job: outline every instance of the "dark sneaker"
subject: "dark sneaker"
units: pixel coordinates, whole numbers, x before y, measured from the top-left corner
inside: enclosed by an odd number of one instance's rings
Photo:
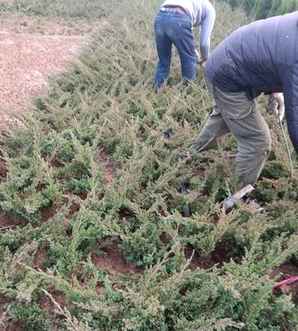
[[[163,135],[164,139],[168,139],[167,140],[171,139],[174,135],[174,130],[171,128],[166,129],[163,133]]]

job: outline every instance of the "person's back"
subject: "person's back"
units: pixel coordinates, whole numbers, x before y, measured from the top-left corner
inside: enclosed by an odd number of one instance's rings
[[[216,48],[211,54],[206,65],[205,71],[207,79],[222,90],[234,92],[243,91],[250,91],[256,95],[261,92],[282,91],[290,73],[292,68],[298,59],[296,48],[298,33],[298,12],[290,14],[271,18],[254,22],[239,29],[234,32],[220,44]]]
[[[154,26],[157,51],[159,60],[156,71],[154,85],[158,92],[165,86],[167,78],[169,74],[171,61],[172,47],[174,44],[180,56],[182,76],[183,80],[188,81],[193,81],[196,77],[196,69],[198,63],[202,64],[206,61],[209,55],[210,41],[216,15],[215,10],[209,0],[166,0],[161,6],[159,12],[156,16]],[[194,26],[200,27],[200,59],[196,48],[193,30]]]
[[[162,6],[179,6],[183,8],[191,15],[193,24],[195,26],[199,25],[206,14],[212,7],[212,6],[209,1],[210,0],[167,0],[163,2]]]

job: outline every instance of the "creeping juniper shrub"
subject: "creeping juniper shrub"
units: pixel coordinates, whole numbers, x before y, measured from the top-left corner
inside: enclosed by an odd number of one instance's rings
[[[51,326],[46,313],[36,304],[29,304],[17,303],[10,306],[9,312],[12,318],[17,321],[21,321],[23,325],[24,330],[40,331],[44,331],[48,330]]]
[[[225,158],[225,152],[235,150],[235,141],[230,137],[215,150],[193,155],[189,161],[181,157],[201,128],[212,106],[201,72],[196,81],[187,88],[181,87],[178,60],[173,56],[172,82],[162,94],[155,94],[151,85],[156,63],[152,37],[152,22],[160,1],[85,2],[83,6],[75,1],[52,2],[45,10],[41,3],[18,1],[20,12],[34,14],[44,9],[43,14],[74,16],[81,14],[97,18],[102,8],[107,16],[89,46],[67,72],[51,81],[48,95],[37,100],[34,111],[25,116],[22,127],[11,130],[8,135],[1,138],[1,151],[7,163],[8,175],[0,183],[0,212],[17,217],[17,225],[0,231],[0,293],[12,299],[5,324],[13,319],[29,330],[52,330],[54,324],[58,329],[79,330],[182,331],[187,330],[297,330],[297,308],[287,295],[275,296],[272,292],[272,270],[287,261],[297,264],[297,191],[295,178],[290,179],[276,130],[273,127],[275,157],[268,162],[254,194],[266,208],[264,214],[256,215],[246,206],[240,206],[227,215],[222,214],[220,202],[233,191],[232,166]],[[213,45],[245,21],[243,14],[218,3],[218,15],[213,40]],[[64,299],[55,303],[49,298],[53,313],[49,315],[41,308],[39,298],[44,291],[58,293]],[[104,261],[103,246],[113,239],[116,247]],[[184,251],[189,247],[195,251],[190,262]],[[24,297],[29,303],[25,305],[19,299]],[[126,271],[120,272],[117,263]],[[16,2],[9,10],[16,10]],[[206,260],[208,269],[202,269]],[[108,183],[106,174],[112,177]]]

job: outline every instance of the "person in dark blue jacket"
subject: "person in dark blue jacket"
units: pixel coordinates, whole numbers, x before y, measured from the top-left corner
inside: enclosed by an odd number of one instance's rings
[[[238,29],[220,43],[210,55],[205,67],[205,75],[209,91],[214,96],[215,106],[198,138],[194,141],[193,148],[197,151],[202,151],[208,148],[218,137],[231,132],[237,140],[238,148],[236,159],[236,174],[241,186],[254,185],[260,174],[271,148],[271,140],[269,128],[263,117],[256,109],[255,98],[262,93],[268,94],[282,92],[284,96],[286,118],[290,137],[296,151],[298,152],[298,11],[293,13],[257,21]],[[283,107],[281,98],[276,98],[281,110]]]

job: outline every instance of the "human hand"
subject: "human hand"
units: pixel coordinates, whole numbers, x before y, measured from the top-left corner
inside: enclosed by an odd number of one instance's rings
[[[280,121],[283,121],[285,114],[285,110],[284,97],[283,93],[273,93],[269,96],[267,108],[268,113],[273,114],[274,114],[278,117]]]
[[[206,60],[205,58],[201,58],[200,55],[199,51],[196,49],[195,51],[197,58],[197,62],[200,66],[205,67]]]
[[[200,61],[199,63],[204,69],[206,64],[206,59],[204,59]]]

